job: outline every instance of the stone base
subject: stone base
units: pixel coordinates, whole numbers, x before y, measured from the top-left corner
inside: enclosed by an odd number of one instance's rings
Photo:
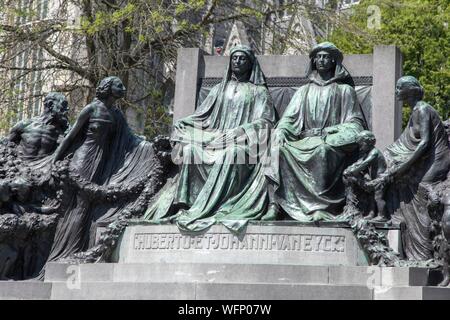
[[[247,300],[350,299],[358,300],[407,299],[450,299],[450,288],[427,287],[430,283],[429,270],[425,268],[392,268],[370,267],[284,265],[247,264],[210,264],[206,263],[174,264],[158,263],[136,264],[109,263],[76,265],[59,263],[50,263],[47,267],[45,283],[51,286],[51,299],[138,299],[237,300]]]
[[[158,263],[136,264],[109,263],[87,264],[49,263],[46,268],[45,281],[49,283],[62,282],[67,283],[69,287],[73,284],[96,282],[141,283],[214,283],[218,284],[229,283],[243,284],[260,283],[286,284],[353,285],[371,287],[425,286],[430,285],[428,268],[392,267],[366,267],[287,265],[248,264],[184,263]]]
[[[342,285],[291,284],[238,284],[190,283],[132,283],[91,282],[83,284],[78,290],[68,290],[64,283],[53,283],[51,299],[64,300],[74,300],[160,300],[450,300],[450,289],[433,287],[394,287],[386,290],[382,288],[377,290],[362,286]]]
[[[250,224],[243,235],[233,235],[224,226],[214,226],[205,233],[196,235],[180,234],[177,226],[165,225],[136,224],[128,226],[120,241],[115,254],[116,263],[83,264],[53,263],[46,265],[45,282],[0,282],[0,299],[176,299],[199,300],[209,299],[222,300],[361,299],[367,300],[390,299],[450,299],[450,288],[433,287],[441,280],[438,272],[423,268],[391,268],[367,266],[367,260],[349,228],[333,224],[323,224],[316,226],[291,223]],[[393,240],[399,237],[398,230],[385,230]]]
[[[366,300],[371,300],[373,295],[370,289],[364,287],[346,286],[313,285],[293,284],[234,284],[188,283],[98,283],[93,282],[84,284],[79,290],[67,290],[64,284],[57,283],[53,284],[52,299],[96,299],[121,300],[125,299],[166,300],[281,300],[333,300],[337,299]]]
[[[52,284],[39,281],[0,281],[0,300],[47,300],[51,298]]]

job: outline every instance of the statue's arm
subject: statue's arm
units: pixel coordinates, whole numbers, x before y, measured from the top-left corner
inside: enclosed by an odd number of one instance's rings
[[[67,122],[62,129],[59,134],[57,140],[57,145],[59,146],[67,135],[69,134],[72,128],[69,123],[70,122]]]
[[[326,135],[326,142],[331,145],[337,147],[349,145],[356,143],[357,136],[366,126],[364,116],[361,108],[357,99],[356,92],[351,86],[347,85],[343,86],[339,85],[341,97],[340,104],[341,112],[341,116],[338,124],[324,128]]]
[[[236,138],[243,139],[247,138],[249,142],[257,142],[255,138],[261,130],[272,128],[275,121],[275,111],[271,97],[266,87],[259,86],[254,92],[254,106],[253,113],[249,122],[240,125],[230,130],[225,130],[222,136],[220,136],[215,140],[221,142],[232,140]]]
[[[224,140],[245,137],[249,143],[256,143],[262,139],[267,139],[270,135],[269,130],[273,128],[276,120],[276,113],[272,98],[268,90],[265,86],[258,86],[255,93],[254,110],[251,121],[241,125],[232,130],[228,131],[224,136]]]
[[[410,169],[412,165],[422,157],[423,157],[430,145],[431,139],[430,115],[428,110],[424,108],[420,108],[418,111],[419,113],[418,122],[419,120],[420,136],[420,142],[410,158],[405,162],[401,164],[397,167],[393,169],[394,170],[390,173],[396,176],[400,176],[401,175]]]
[[[377,161],[378,155],[378,153],[376,149],[372,149],[366,157],[360,161],[357,162],[352,165],[345,170],[345,174],[352,174],[359,173],[365,170],[369,167],[371,166],[374,161]]]
[[[31,212],[42,214],[51,214],[55,213],[58,209],[58,207],[57,206],[51,207],[53,206],[45,206],[29,205],[25,205],[22,207],[24,207],[26,211]]]
[[[92,110],[92,106],[88,105],[81,111],[74,125],[67,135],[63,140],[58,148],[55,152],[53,162],[60,160],[67,149],[73,142],[75,138],[80,131],[83,127],[89,120]]]
[[[20,121],[10,130],[9,137],[8,136],[9,141],[13,142],[16,144],[20,143],[22,133],[23,133],[25,128],[29,125],[29,122],[27,121]]]
[[[179,120],[174,124],[174,127],[182,130],[187,126],[203,128],[205,127],[205,123],[203,123],[206,119],[206,115],[208,115],[210,111],[214,106],[219,90],[220,83],[212,88],[208,95],[199,107],[195,110],[193,114]]]
[[[273,101],[268,89],[264,86],[258,86],[256,94],[254,110],[253,119],[250,123],[245,124],[241,126],[244,130],[247,129],[259,129],[272,128],[274,125],[276,120],[275,109]]]
[[[302,130],[303,122],[302,105],[305,95],[307,91],[306,86],[302,86],[304,87],[299,88],[291,99],[282,116],[276,126],[274,135],[282,137],[284,139],[294,140],[298,139]]]
[[[11,210],[13,214],[18,215],[22,215],[26,213],[26,208],[22,205],[16,202],[13,202],[11,205]]]
[[[343,130],[349,129],[352,131],[359,131],[363,129],[366,125],[365,118],[357,97],[356,90],[352,87],[348,85],[344,85],[342,90],[341,101],[341,108],[342,108],[340,124],[333,126],[327,128],[327,133],[334,133]]]

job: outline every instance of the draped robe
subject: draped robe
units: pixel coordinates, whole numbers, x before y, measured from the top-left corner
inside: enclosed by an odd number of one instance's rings
[[[310,221],[314,219],[311,215],[314,211],[321,210],[336,214],[344,201],[344,188],[342,180],[343,170],[352,162],[357,154],[356,149],[356,138],[358,134],[366,126],[364,117],[353,87],[341,82],[339,76],[324,82],[318,77],[316,72],[310,75],[310,83],[302,87],[296,92],[281,119],[274,130],[284,130],[287,140],[284,145],[273,145],[272,157],[273,161],[267,176],[275,183],[274,201],[279,204],[284,211],[295,220],[304,221]],[[325,135],[324,128],[335,127],[339,132]],[[321,130],[321,134],[312,133],[312,129]]]
[[[88,181],[103,186],[127,186],[137,182],[151,172],[154,166],[152,162],[154,152],[152,144],[134,135],[128,125],[121,111],[114,107],[111,111],[111,121],[96,118],[92,116],[88,123],[82,128],[67,152],[72,170]],[[100,199],[93,201],[80,196],[76,191],[68,195],[67,207],[58,224],[53,244],[48,261],[54,261],[70,257],[74,254],[87,249],[94,244],[95,233],[97,224],[103,222],[112,222],[124,209],[133,209],[137,204],[136,200],[137,196],[124,201],[109,203]]]
[[[397,166],[407,161],[414,153],[423,139],[421,131],[425,129],[420,127],[418,122],[413,119],[425,116],[430,136],[427,148],[423,156],[413,164],[403,177],[390,186],[387,192],[388,197],[389,210],[392,215],[392,220],[397,223],[403,223],[402,234],[403,249],[407,259],[423,261],[433,258],[433,250],[431,238],[431,220],[427,208],[427,192],[437,184],[446,179],[450,169],[450,149],[447,134],[438,114],[431,106],[424,102],[414,108],[407,126],[399,138],[384,151],[385,156],[389,167]]]
[[[179,211],[176,218],[179,228],[194,231],[203,230],[219,220],[232,229],[239,230],[248,219],[256,219],[263,211],[260,207],[268,202],[255,196],[258,192],[263,196],[267,196],[263,187],[264,175],[258,175],[255,168],[262,169],[255,164],[259,161],[252,152],[258,143],[267,143],[269,135],[268,129],[272,127],[275,120],[275,110],[267,87],[250,82],[240,82],[228,80],[214,87],[202,104],[193,115],[182,120],[182,126],[176,126],[173,138],[177,142],[178,156],[182,161],[179,174],[172,184],[167,184],[159,198],[149,209],[144,218],[154,222],[161,222],[174,217],[170,209],[175,204],[182,204],[190,209]],[[223,141],[225,145],[212,147],[212,142],[220,140],[224,133],[239,127],[245,133],[234,143],[230,139]]]

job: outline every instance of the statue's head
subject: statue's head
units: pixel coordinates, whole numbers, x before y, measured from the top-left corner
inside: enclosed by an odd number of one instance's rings
[[[344,57],[341,51],[331,42],[323,42],[316,45],[311,51],[309,55],[310,61],[307,76],[311,81],[322,84],[325,80],[327,85],[334,82],[349,85],[353,87],[355,86],[354,82],[350,74],[343,64]]]
[[[443,122],[444,126],[445,129],[449,138],[449,142],[450,140],[450,119],[447,120]]]
[[[31,185],[28,180],[22,177],[19,177],[12,181],[10,185],[10,189],[12,194],[16,195],[19,201],[24,202],[28,200],[31,190]]]
[[[230,51],[230,55],[229,62],[225,71],[224,77],[221,83],[221,91],[225,88],[227,82],[232,79],[237,80],[243,82],[248,82],[252,83],[256,85],[262,85],[266,86],[266,80],[263,72],[255,55],[253,50],[249,46],[243,45],[235,45]]]
[[[121,80],[121,79],[115,76],[111,76],[101,80],[97,88],[96,89],[96,96],[100,99],[105,99],[109,97],[109,96],[113,96],[114,98],[119,99],[124,97],[126,93],[126,89]]]
[[[403,76],[397,81],[396,88],[396,93],[397,99],[403,101],[409,98],[415,98],[419,100],[423,98],[424,94],[424,90],[419,81],[415,77],[411,76]]]
[[[357,141],[360,151],[365,152],[369,151],[369,150],[373,149],[376,143],[376,139],[374,135],[371,131],[365,130],[364,130],[359,133],[357,137]]]
[[[241,76],[248,75],[250,71],[252,68],[252,64],[251,60],[247,55],[247,54],[241,51],[236,51],[231,57],[231,69],[234,75],[239,76],[237,77]]]
[[[333,43],[329,42],[322,42],[314,47],[310,53],[310,58],[312,61],[312,68],[320,72],[327,72],[332,71],[334,72],[338,63],[341,64],[343,60],[343,54]]]
[[[242,78],[246,76],[249,77],[252,70],[255,59],[256,59],[252,49],[250,47],[242,45],[237,45],[231,49],[230,56],[231,70],[234,75],[239,78]]]
[[[50,114],[54,119],[66,121],[68,120],[68,102],[66,98],[62,93],[56,92],[49,92],[44,99],[44,113]]]
[[[322,72],[326,72],[334,70],[336,65],[335,61],[329,52],[323,50],[316,53],[314,60],[315,67],[317,71]]]

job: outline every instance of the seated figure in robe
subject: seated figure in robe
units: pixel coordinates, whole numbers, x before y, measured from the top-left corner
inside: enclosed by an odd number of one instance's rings
[[[273,134],[271,169],[266,174],[271,181],[271,202],[268,215],[273,219],[279,218],[280,211],[284,212],[293,219],[304,222],[323,220],[333,220],[335,216],[341,212],[345,199],[343,180],[343,171],[357,159],[358,153],[356,141],[359,133],[366,128],[365,119],[360,105],[358,101],[351,76],[342,64],[343,56],[340,50],[331,43],[325,42],[314,47],[310,54],[310,64],[308,72],[309,83],[299,88],[294,95],[277,125]]]
[[[144,219],[155,222],[176,221],[180,228],[193,231],[202,230],[219,221],[231,229],[238,230],[250,219],[259,219],[264,212],[262,206],[267,207],[267,199],[264,174],[261,174],[262,167],[257,165],[262,157],[254,151],[259,144],[267,145],[270,130],[275,122],[275,110],[266,84],[264,75],[252,50],[245,46],[235,46],[231,51],[230,59],[222,82],[213,88],[205,100],[193,114],[175,124],[172,140],[175,144],[175,162],[180,163],[178,175],[163,188],[156,200],[146,212]]]

